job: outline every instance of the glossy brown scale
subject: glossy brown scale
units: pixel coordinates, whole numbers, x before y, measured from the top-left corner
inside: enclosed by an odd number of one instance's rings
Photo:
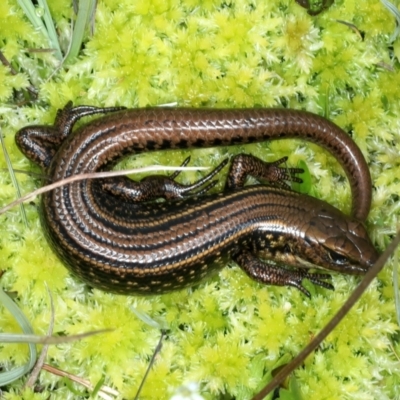
[[[193,285],[233,259],[251,278],[266,284],[294,286],[308,294],[302,285],[302,279],[307,278],[318,285],[331,288],[325,280],[329,275],[308,273],[306,269],[315,266],[350,274],[363,274],[378,257],[361,221],[368,215],[371,198],[371,181],[366,163],[358,147],[340,128],[321,117],[301,111],[270,109],[232,110],[160,109],[123,110],[116,108],[106,109],[87,106],[73,107],[70,103],[59,111],[53,126],[31,126],[21,129],[16,136],[17,144],[27,157],[41,166],[54,181],[73,175],[108,169],[124,155],[151,150],[200,147],[246,143],[271,139],[297,137],[317,143],[329,150],[341,163],[349,179],[353,198],[353,217],[349,217],[322,201],[287,190],[285,180],[299,181],[294,175],[301,170],[281,168],[282,159],[272,164],[244,154],[233,157],[224,192],[218,194],[204,195],[215,183],[213,179],[225,165],[226,161],[205,177],[191,185],[181,185],[175,181],[178,172],[169,177],[151,176],[139,183],[124,178],[80,181],[54,190],[43,195],[41,217],[46,234],[54,250],[70,269],[89,284],[107,290],[122,293],[160,293]],[[244,187],[244,182],[249,175],[272,182],[276,187],[258,185]],[[72,131],[73,124],[84,115],[107,114]],[[166,198],[165,202],[153,202],[160,197]]]

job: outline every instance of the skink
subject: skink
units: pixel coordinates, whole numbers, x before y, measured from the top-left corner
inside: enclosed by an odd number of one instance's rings
[[[377,253],[363,225],[371,204],[371,179],[365,159],[356,144],[337,126],[324,118],[307,112],[282,109],[245,109],[239,110],[155,108],[141,109],[101,108],[86,106],[73,107],[69,102],[57,115],[53,126],[27,126],[16,134],[16,143],[28,158],[41,166],[53,182],[72,175],[108,169],[124,155],[152,150],[222,146],[285,138],[300,138],[322,145],[341,163],[348,177],[352,192],[352,217],[348,216],[323,201],[282,188],[262,185],[244,186],[246,175],[269,179],[269,173],[288,175],[276,163],[272,165],[250,156],[240,155],[234,158],[225,189],[222,193],[179,199],[187,195],[206,192],[214,183],[206,184],[224,165],[196,184],[186,187],[175,182],[173,178],[152,176],[138,183],[124,178],[113,180],[89,179],[61,187],[42,195],[41,221],[52,248],[70,270],[90,285],[108,291],[139,294],[161,293],[195,284],[232,259],[252,278],[266,284],[294,286],[309,295],[302,285],[304,277],[323,287],[332,288],[326,280],[330,275],[307,272],[309,268],[317,267],[352,274],[362,274],[375,262]],[[95,114],[106,114],[72,131],[74,123],[83,117]],[[165,202],[140,202],[165,197]]]

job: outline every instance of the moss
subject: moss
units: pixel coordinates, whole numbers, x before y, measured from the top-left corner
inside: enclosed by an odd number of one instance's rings
[[[319,16],[313,18],[293,0],[247,1],[193,1],[103,0],[97,6],[95,36],[88,38],[78,59],[51,76],[57,63],[51,54],[28,52],[27,48],[45,48],[49,44],[25,19],[15,0],[4,0],[0,6],[0,40],[2,51],[19,74],[11,75],[7,67],[0,65],[0,93],[1,127],[14,168],[39,171],[19,153],[13,141],[15,131],[29,123],[52,123],[56,110],[70,100],[77,104],[144,106],[175,102],[181,106],[243,107],[284,105],[325,115],[350,132],[369,162],[375,187],[373,206],[368,222],[369,231],[378,248],[383,249],[394,232],[399,215],[398,198],[400,191],[398,69],[399,40],[393,43],[393,54],[388,40],[396,25],[387,10],[377,0],[339,1]],[[75,343],[51,346],[48,360],[59,368],[89,379],[94,385],[101,379],[119,391],[123,398],[134,397],[160,335],[159,331],[136,317],[131,308],[144,313],[168,328],[167,338],[143,389],[142,399],[166,398],[173,395],[180,386],[194,381],[205,399],[226,398],[247,399],[259,389],[282,359],[290,359],[316,334],[343,303],[358,282],[356,278],[333,274],[334,293],[316,287],[310,300],[293,289],[265,287],[252,281],[237,267],[226,268],[210,280],[194,288],[165,295],[148,297],[118,296],[90,289],[69,274],[45,242],[35,207],[26,203],[29,227],[24,227],[17,207],[1,217],[0,259],[3,287],[17,293],[17,302],[29,317],[37,333],[46,332],[50,316],[44,281],[53,291],[56,313],[56,332],[68,334],[110,327],[115,331]],[[399,344],[392,336],[396,331],[389,265],[350,314],[294,375],[304,397],[320,399],[349,398],[398,398],[398,363],[393,355]],[[313,194],[345,210],[349,209],[349,189],[339,165],[320,148],[296,140],[248,146],[246,150],[267,160],[289,155],[290,165],[305,160],[313,177]],[[20,380],[6,388],[4,395],[6,399],[77,398],[76,394],[57,377],[43,372],[39,378],[43,393],[20,392],[24,382]],[[119,167],[161,163],[179,165],[189,152],[177,151],[145,154],[123,162]],[[243,147],[229,149],[200,150],[192,153],[192,165],[215,165],[227,154],[243,151]],[[50,4],[60,35],[67,38],[72,9],[68,0]],[[25,346],[0,346],[0,361],[22,363],[25,358]],[[34,84],[40,92],[36,104],[16,107],[14,95],[26,89],[29,84]],[[16,197],[8,174],[0,170],[0,203],[5,204]],[[18,330],[11,317],[0,308],[0,325],[5,332]],[[35,178],[17,175],[24,194],[41,183]],[[182,180],[192,181],[200,175],[190,172]],[[4,158],[0,156],[0,167],[5,168]],[[354,25],[357,29],[341,23],[338,19]]]

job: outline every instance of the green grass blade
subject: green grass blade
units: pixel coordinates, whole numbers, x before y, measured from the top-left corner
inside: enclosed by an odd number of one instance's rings
[[[61,61],[63,58],[57,35],[48,5],[46,0],[38,0],[38,3],[40,7],[44,10],[44,14],[43,16],[47,30],[47,36],[51,44],[51,48],[55,49],[55,54],[57,58]]]
[[[400,254],[399,250],[398,249],[393,258],[394,262],[393,271],[393,285],[394,289],[395,305],[397,320],[398,325],[400,326],[400,292],[398,276],[399,271],[398,268],[398,262]]]
[[[9,371],[3,372],[0,373],[0,386],[4,386],[18,379],[24,375],[32,369],[35,364],[37,357],[36,346],[33,344],[28,344],[29,348],[29,359],[25,365],[15,368]],[[4,291],[0,287],[0,303],[6,307],[16,320],[20,326],[23,332],[27,334],[33,334],[33,330],[28,320],[19,308]]]
[[[396,6],[387,0],[381,0],[382,4],[392,13],[396,20],[397,24],[394,32],[390,38],[390,42],[392,42],[396,40],[400,33],[400,12]]]
[[[78,12],[76,21],[73,32],[70,48],[67,56],[65,60],[65,64],[77,57],[81,48],[85,32],[93,16],[95,8],[96,0],[80,0],[79,5]]]
[[[46,0],[38,0],[39,8],[36,8],[33,3],[29,0],[17,0],[20,6],[24,12],[27,17],[35,28],[41,32],[48,40],[51,48],[55,50],[55,54],[58,60],[62,61],[62,55],[58,39],[51,16]],[[41,11],[43,11],[43,20],[42,18]]]
[[[4,157],[11,179],[12,182],[17,192],[18,199],[19,197],[20,199],[21,195],[20,189],[12,166],[11,161],[7,152],[2,134],[0,129],[0,139]],[[26,227],[28,227],[28,223],[26,214],[25,209],[23,204],[20,204],[20,210],[22,219]]]

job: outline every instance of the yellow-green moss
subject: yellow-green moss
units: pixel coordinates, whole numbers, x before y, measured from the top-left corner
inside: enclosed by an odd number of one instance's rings
[[[399,82],[399,38],[393,44],[392,54],[389,39],[395,27],[394,19],[378,0],[338,0],[330,9],[316,17],[311,17],[293,0],[244,1],[142,0],[103,0],[97,5],[95,35],[88,39],[78,59],[61,69],[48,80],[57,63],[49,53],[29,53],[27,48],[47,48],[47,40],[32,29],[15,0],[3,0],[0,5],[0,49],[18,72],[14,77],[6,66],[0,65],[0,124],[14,168],[37,170],[16,149],[13,138],[17,129],[30,123],[51,123],[57,110],[71,99],[76,104],[144,106],[175,102],[181,106],[245,107],[285,105],[325,115],[351,133],[369,162],[375,187],[373,205],[368,224],[372,238],[380,249],[387,244],[399,218],[400,170]],[[252,281],[237,267],[226,268],[209,281],[194,288],[165,295],[142,298],[117,296],[90,289],[70,275],[49,249],[39,225],[36,207],[26,204],[30,228],[25,228],[17,208],[1,216],[0,255],[3,288],[17,292],[17,302],[26,313],[37,333],[46,332],[50,317],[45,281],[53,292],[56,313],[55,332],[71,334],[94,329],[115,328],[113,332],[77,342],[50,347],[48,361],[59,368],[89,379],[94,385],[101,379],[121,393],[121,398],[133,398],[160,336],[159,331],[145,324],[131,311],[133,307],[168,327],[168,336],[143,389],[142,399],[169,398],[183,383],[196,382],[203,397],[207,399],[226,398],[249,399],[266,379],[282,357],[293,357],[316,334],[343,303],[357,283],[356,278],[334,274],[335,293],[316,287],[311,301],[293,289],[262,286]],[[322,399],[399,398],[399,364],[393,350],[399,352],[398,343],[392,337],[396,330],[390,271],[388,266],[350,314],[295,374],[303,398]],[[313,194],[345,210],[349,209],[349,189],[338,163],[318,147],[292,141],[250,146],[245,149],[268,160],[288,155],[290,165],[305,159],[313,177]],[[14,383],[2,393],[8,399],[78,398],[58,377],[42,372],[39,383],[44,393],[22,390],[23,380]],[[179,165],[189,152],[146,154],[123,163],[133,165],[160,163]],[[72,7],[67,0],[49,2],[61,37],[67,38]],[[17,106],[13,101],[13,93],[27,87],[30,81],[39,91],[39,99],[33,106]],[[191,164],[214,165],[227,154],[227,149],[195,151]],[[25,346],[0,346],[0,362],[22,363],[25,359]],[[16,197],[7,172],[0,171],[0,204],[4,205]],[[0,307],[0,325],[2,332],[18,330],[8,313]],[[41,184],[35,178],[17,175],[24,193]],[[199,174],[191,173],[182,178],[193,181]],[[4,157],[0,156],[0,168],[6,168]],[[356,25],[358,31],[336,20]],[[229,153],[244,150],[235,147]]]

